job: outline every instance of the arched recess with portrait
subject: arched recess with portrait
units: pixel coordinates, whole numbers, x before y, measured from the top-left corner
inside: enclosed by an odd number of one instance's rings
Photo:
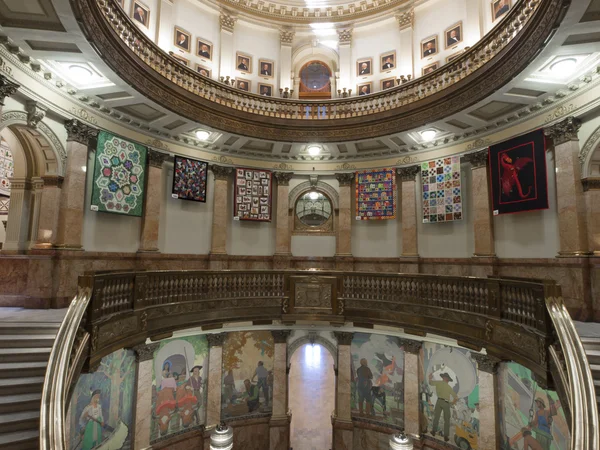
[[[332,98],[332,93],[335,92],[335,74],[337,66],[338,56],[334,50],[320,45],[315,47],[309,46],[304,46],[298,49],[293,56],[293,63],[295,78],[294,87],[300,99],[304,99],[323,100]]]

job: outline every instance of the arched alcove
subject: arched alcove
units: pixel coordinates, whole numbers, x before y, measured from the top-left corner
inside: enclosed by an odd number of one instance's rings
[[[289,370],[290,368],[293,354],[302,346],[308,344],[319,344],[325,348],[331,355],[333,359],[334,368],[337,370],[337,349],[335,345],[328,340],[321,336],[315,332],[309,332],[308,334],[297,339],[292,342],[288,345],[287,366]]]
[[[311,99],[315,100],[332,98],[336,88],[336,81],[335,75],[338,70],[338,65],[339,57],[336,51],[331,48],[318,44],[314,47],[311,43],[298,47],[292,56],[292,68],[295,80],[294,85],[295,91],[300,99]],[[313,79],[319,83],[306,84],[313,69],[322,69],[322,77]]]
[[[300,69],[299,74],[299,99],[332,99],[332,73],[331,68],[322,61],[312,60],[303,65]]]

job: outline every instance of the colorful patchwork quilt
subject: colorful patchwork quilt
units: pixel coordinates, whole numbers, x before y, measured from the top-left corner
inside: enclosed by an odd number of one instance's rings
[[[396,218],[396,205],[397,195],[395,169],[380,169],[378,170],[369,170],[361,172],[357,172],[355,176],[356,198],[356,220],[384,220]]]
[[[422,201],[423,223],[428,223],[445,222],[459,220],[463,219],[463,209],[460,164],[460,156],[453,156],[422,163],[421,168],[422,192]]]

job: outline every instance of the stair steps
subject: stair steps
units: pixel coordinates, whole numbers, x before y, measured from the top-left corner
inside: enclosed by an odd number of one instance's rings
[[[600,411],[600,338],[584,337],[580,337],[581,341],[583,345],[590,367],[593,379],[594,379],[594,384],[596,395],[596,400]]]

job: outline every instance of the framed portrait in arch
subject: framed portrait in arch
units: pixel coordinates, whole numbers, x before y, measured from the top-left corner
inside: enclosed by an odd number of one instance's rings
[[[451,48],[462,42],[463,38],[462,21],[461,21],[448,28],[445,32],[445,49]]]
[[[208,60],[212,60],[212,56],[213,46],[211,42],[206,40],[202,38],[198,38],[197,41],[197,56],[204,59]]]
[[[496,21],[502,17],[510,10],[511,6],[510,0],[492,0],[491,6],[492,14],[492,21]]]
[[[259,83],[258,86],[258,94],[262,96],[267,96],[271,97],[273,94],[273,85],[269,84]]]
[[[422,58],[427,58],[432,56],[438,53],[438,39],[437,35],[421,40],[421,50]]]
[[[239,78],[235,79],[236,88],[246,92],[250,92],[251,90],[251,81],[245,79]]]
[[[460,51],[455,53],[451,55],[446,58],[446,63],[449,63],[458,58],[463,52],[462,50]]]
[[[210,69],[199,64],[197,64],[196,67],[197,72],[201,75],[205,77],[210,78],[211,76],[211,69]]]
[[[144,27],[149,28],[150,8],[143,3],[138,0],[134,0],[132,3],[132,9],[131,16],[133,20],[139,24],[143,25]]]
[[[380,71],[383,72],[391,70],[396,68],[396,50],[384,53],[380,56]]]
[[[236,70],[246,73],[252,73],[252,56],[240,52],[236,52]]]
[[[263,59],[259,59],[259,73],[261,77],[269,78],[273,78],[274,76],[274,62],[270,60]]]
[[[366,83],[362,83],[357,85],[357,92],[359,96],[368,95],[372,93],[373,91],[373,84],[372,82],[368,82]]]
[[[356,63],[357,67],[357,76],[368,76],[373,74],[372,65],[372,59],[370,58],[365,58],[361,59],[358,59]]]
[[[394,77],[389,77],[391,78],[382,79],[380,82],[380,90],[384,90],[392,88],[396,85],[396,78]]]
[[[189,67],[190,63],[190,61],[189,60],[171,52],[170,51],[170,56],[171,56],[180,63],[188,67]]]
[[[191,34],[179,27],[175,26],[174,29],[174,45],[178,48],[187,52],[191,52]]]
[[[434,71],[439,67],[439,63],[437,62],[436,62],[422,68],[422,75],[426,75]]]

